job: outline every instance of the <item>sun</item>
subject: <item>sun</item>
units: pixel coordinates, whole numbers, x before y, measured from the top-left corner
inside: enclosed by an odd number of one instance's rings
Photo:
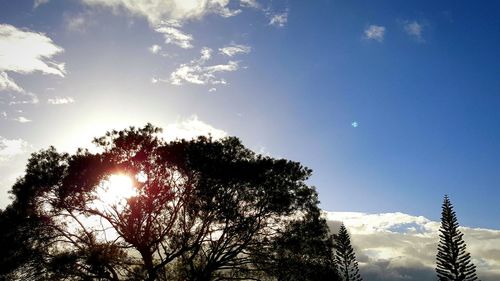
[[[102,207],[108,207],[113,206],[118,207],[122,206],[126,203],[126,199],[137,195],[137,190],[134,186],[132,179],[128,176],[123,174],[114,174],[109,176],[107,180],[103,181],[97,189],[96,191],[97,199]]]

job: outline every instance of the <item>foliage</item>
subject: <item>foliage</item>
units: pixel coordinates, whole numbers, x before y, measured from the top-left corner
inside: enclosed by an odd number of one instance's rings
[[[362,279],[358,267],[358,263],[356,259],[354,251],[351,244],[350,237],[346,228],[343,222],[340,227],[339,232],[335,237],[335,256],[338,268],[338,271],[343,281],[361,281]]]
[[[0,216],[0,223],[13,230],[2,232],[2,241],[11,241],[11,246],[1,259],[9,265],[1,275],[6,278],[22,280],[230,280],[249,278],[260,280],[275,278],[263,264],[281,265],[273,260],[263,258],[256,249],[275,249],[274,253],[300,253],[290,241],[299,237],[296,233],[308,233],[315,235],[301,241],[309,258],[301,259],[299,254],[292,260],[298,265],[332,269],[325,221],[319,219],[317,193],[305,183],[312,171],[295,162],[258,155],[243,146],[239,139],[231,137],[220,140],[204,137],[189,141],[182,140],[166,143],[159,137],[160,129],[149,124],[144,127],[109,132],[104,136],[94,140],[99,152],[80,150],[74,155],[59,153],[53,148],[33,154],[27,166],[25,176],[14,185],[12,193],[15,200]],[[130,177],[136,190],[135,196],[112,203],[103,201],[100,195],[111,175],[122,174]],[[312,278],[298,280],[321,280]],[[288,270],[291,265],[283,265]]]
[[[262,267],[271,276],[280,281],[320,281],[324,280],[332,281],[339,280],[335,265],[333,247],[333,239],[329,232],[328,227],[325,220],[321,218],[319,209],[313,205],[304,219],[291,222],[287,227],[285,231],[266,248],[259,248],[254,251],[255,258],[257,259],[256,264]]]
[[[439,281],[471,281],[478,280],[476,274],[476,267],[471,261],[471,256],[466,250],[466,245],[463,239],[463,235],[458,228],[459,226],[455,212],[448,196],[445,196],[442,208],[442,213],[440,233],[440,241],[438,246],[437,261],[437,266],[436,270]]]

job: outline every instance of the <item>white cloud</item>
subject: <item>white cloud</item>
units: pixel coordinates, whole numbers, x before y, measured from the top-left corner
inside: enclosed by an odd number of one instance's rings
[[[370,214],[350,212],[327,212],[326,217],[333,230],[337,231],[341,220],[348,228],[352,237],[352,242],[356,250],[362,273],[365,280],[434,280],[435,257],[437,250],[440,223],[421,216],[416,216],[400,213]],[[500,280],[500,230],[496,230],[462,227],[461,230],[467,245],[467,251],[471,253],[474,262],[477,267],[479,276],[483,281],[490,280]]]
[[[197,137],[198,136],[206,136],[210,135],[215,139],[225,138],[228,134],[224,130],[217,129],[210,125],[200,120],[197,115],[193,115],[187,119],[170,124],[165,127],[163,131],[163,137],[165,140],[170,141],[177,139],[185,139],[189,140]]]
[[[76,101],[71,97],[55,97],[53,98],[49,98],[47,101],[47,103],[55,105],[59,105],[73,103]]]
[[[4,91],[9,90],[17,92],[24,92],[24,89],[17,85],[15,81],[10,78],[6,72],[0,72],[0,91]]]
[[[148,49],[151,53],[156,54],[162,49],[161,46],[160,46],[156,44],[153,45]]]
[[[380,42],[382,42],[384,39],[386,28],[383,26],[373,25],[369,25],[364,31],[364,38],[370,40],[374,40]]]
[[[270,17],[269,25],[271,25],[279,27],[284,27],[286,24],[288,20],[288,12],[284,12],[282,13],[272,14],[268,17]]]
[[[36,94],[30,92],[22,91],[15,95],[14,94],[11,98],[13,99],[9,102],[9,105],[30,104],[36,104],[40,101],[39,100]]]
[[[231,72],[239,69],[239,65],[237,61],[230,61],[226,64],[211,65],[207,66],[206,63],[211,57],[212,50],[206,47],[201,50],[201,57],[198,59],[185,64],[181,64],[170,76],[170,82],[174,85],[181,85],[185,82],[189,83],[202,85],[207,84],[226,84],[225,80],[216,77],[216,74],[222,72]]]
[[[35,9],[41,5],[46,4],[50,1],[48,0],[35,0],[34,3],[34,7]]]
[[[13,121],[16,121],[22,123],[26,123],[31,122],[33,121],[29,119],[22,116],[16,118],[14,118]]]
[[[262,8],[261,7],[261,5],[255,0],[240,0],[240,5],[243,7],[248,7],[258,9]]]
[[[155,27],[155,31],[162,34],[164,36],[166,44],[173,44],[185,49],[191,48],[193,47],[192,42],[194,37],[190,34],[185,33],[180,30],[181,24],[177,21],[170,21],[165,21],[159,24]]]
[[[406,22],[404,25],[404,29],[407,34],[412,37],[418,41],[423,41],[422,33],[423,31],[423,25],[417,22],[418,21],[414,21],[412,22]]]
[[[219,48],[220,53],[221,53],[230,57],[234,56],[238,54],[246,54],[250,52],[251,51],[251,47],[250,46],[235,44],[231,44],[231,45],[223,47],[224,48]]]
[[[213,87],[209,89],[208,92],[215,92],[218,90],[214,87]]]
[[[43,34],[34,32],[27,30],[22,30],[7,24],[0,24],[0,91],[12,91],[20,93],[25,93],[24,89],[16,83],[13,79],[8,76],[8,72],[13,72],[22,74],[26,74],[36,72],[40,72],[44,74],[50,74],[64,77],[65,73],[64,63],[58,63],[51,58],[64,51],[63,49],[55,44],[50,38]]]
[[[37,71],[47,74],[57,75],[63,77],[65,73],[64,64],[56,62],[50,59],[64,50],[55,44],[50,38],[43,34],[19,29],[11,25],[4,24],[0,24],[0,71],[8,71],[20,73],[31,73]]]
[[[181,21],[196,19],[200,19],[208,14],[216,14],[225,17],[233,16],[241,12],[238,10],[232,10],[228,7],[231,0],[204,0],[200,1],[174,0],[144,0],[140,1],[134,0],[80,0],[88,5],[95,6],[107,7],[117,11],[122,10],[134,15],[146,17],[152,25],[156,25],[165,20],[175,19]]]
[[[28,143],[25,141],[21,139],[7,139],[0,136],[0,163],[4,162],[18,155],[20,155],[26,153],[29,147]]]

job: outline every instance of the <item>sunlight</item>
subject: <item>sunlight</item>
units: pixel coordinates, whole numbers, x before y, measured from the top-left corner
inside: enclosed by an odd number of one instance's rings
[[[129,176],[121,174],[112,174],[107,180],[102,183],[96,191],[97,197],[101,205],[105,205],[103,207],[115,206],[119,207],[125,204],[127,199],[133,196],[137,195],[137,191],[133,184],[132,180]]]

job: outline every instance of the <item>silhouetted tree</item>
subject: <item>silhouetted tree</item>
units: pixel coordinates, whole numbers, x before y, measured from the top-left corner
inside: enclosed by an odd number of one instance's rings
[[[335,246],[335,256],[337,264],[339,274],[343,281],[361,281],[362,279],[358,267],[358,263],[355,256],[355,253],[352,247],[349,234],[344,224],[342,223],[339,230],[338,234],[334,236]]]
[[[466,250],[466,245],[463,239],[463,235],[459,229],[457,218],[452,205],[447,195],[446,194],[442,207],[442,214],[440,232],[440,241],[438,246],[437,259],[437,265],[436,270],[439,281],[471,281],[478,280],[476,274],[476,267],[471,261],[471,256]]]
[[[270,245],[263,243],[264,247],[258,247],[252,251],[252,255],[256,259],[255,264],[260,267],[269,275],[279,281],[332,281],[341,280],[337,272],[334,257],[333,242],[333,238],[329,231],[326,221],[320,216],[320,210],[313,204],[309,212],[302,221],[294,221],[287,226],[286,230]]]
[[[59,153],[53,148],[31,155],[24,178],[19,179],[11,192],[15,200],[8,209],[20,209],[23,213],[12,219],[1,213],[0,223],[12,223],[12,232],[2,232],[2,239],[12,240],[26,248],[14,246],[10,252],[18,252],[17,259],[4,258],[13,265],[2,275],[21,280],[222,280],[232,280],[244,278],[263,279],[270,277],[268,272],[255,262],[255,249],[272,247],[301,224],[304,229],[323,229],[324,221],[311,219],[317,210],[317,193],[305,183],[312,171],[295,162],[258,155],[243,146],[237,138],[214,139],[203,137],[190,141],[182,140],[167,143],[159,137],[160,129],[149,124],[144,127],[109,132],[104,136],[94,140],[99,152],[80,150],[74,155]],[[113,174],[129,175],[136,189],[136,194],[126,199],[111,204],[100,197],[107,182]],[[36,255],[36,260],[28,254],[32,250]],[[31,218],[37,223],[30,225]],[[33,233],[44,233],[40,237]]]

